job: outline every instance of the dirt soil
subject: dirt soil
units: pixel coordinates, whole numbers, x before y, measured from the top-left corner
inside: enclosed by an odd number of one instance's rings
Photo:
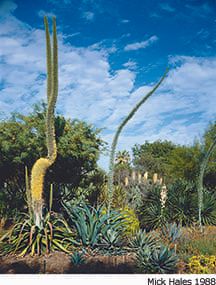
[[[31,274],[35,273],[46,274],[59,274],[82,273],[116,273],[120,274],[135,273],[135,267],[134,260],[132,255],[116,256],[101,256],[99,255],[86,257],[86,263],[78,266],[71,265],[70,256],[62,252],[55,252],[48,255],[30,257],[32,256],[19,257],[15,255],[11,255],[5,256],[0,258],[0,274]]]

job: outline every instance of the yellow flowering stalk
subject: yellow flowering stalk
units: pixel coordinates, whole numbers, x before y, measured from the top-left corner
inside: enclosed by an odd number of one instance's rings
[[[44,17],[44,21],[46,34],[46,42],[47,64],[47,98],[48,104],[46,118],[46,137],[48,153],[47,158],[39,158],[33,166],[31,174],[31,190],[32,208],[35,222],[36,226],[41,226],[42,219],[43,193],[44,178],[49,167],[55,162],[57,155],[57,150],[55,137],[54,116],[54,112],[57,98],[58,94],[58,54],[57,43],[56,20],[53,16],[53,48],[51,52],[50,36],[48,22],[47,17]]]

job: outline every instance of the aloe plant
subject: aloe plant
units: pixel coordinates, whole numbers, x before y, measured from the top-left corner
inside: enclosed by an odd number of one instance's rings
[[[123,120],[118,127],[113,139],[111,147],[109,163],[108,185],[108,212],[109,212],[111,207],[113,195],[113,191],[114,171],[114,166],[115,154],[118,141],[120,134],[125,126],[128,122],[134,115],[137,111],[147,100],[158,88],[160,86],[167,74],[168,70],[166,70],[166,71],[160,80],[154,87],[151,91],[146,94],[135,106]]]

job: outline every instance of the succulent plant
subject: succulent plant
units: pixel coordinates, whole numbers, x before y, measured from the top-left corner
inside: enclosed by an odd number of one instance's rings
[[[170,243],[174,243],[180,238],[181,234],[181,228],[180,224],[178,225],[175,223],[171,224],[167,223],[162,227],[162,233],[166,239],[168,239]]]
[[[55,17],[53,17],[53,50],[51,51],[50,35],[49,31],[49,27],[47,17],[44,17],[44,21],[46,36],[47,67],[47,98],[48,104],[46,118],[46,136],[48,153],[46,158],[39,158],[34,164],[31,173],[31,199],[31,204],[33,215],[34,220],[37,227],[42,227],[42,223],[43,217],[42,213],[43,203],[43,193],[44,179],[48,168],[55,162],[57,155],[57,150],[55,137],[54,114],[55,107],[58,94],[58,46],[57,42],[56,21]]]
[[[147,270],[148,273],[161,274],[167,274],[176,273],[177,267],[178,258],[174,251],[175,250],[171,250],[167,247],[165,246],[163,246],[158,249],[154,250],[153,251],[149,256],[146,266],[145,268],[144,266],[144,270]]]
[[[106,242],[106,244],[113,244],[119,241],[123,226],[124,226],[124,217],[119,213],[115,211],[111,211],[110,213],[107,213],[104,207],[100,207],[95,208],[87,205],[83,203],[79,206],[74,207],[70,207],[68,203],[64,203],[63,205],[67,212],[72,225],[75,227],[77,234],[77,238],[83,246],[87,246],[94,247],[99,244]]]
[[[71,255],[71,263],[76,266],[77,266],[81,265],[85,263],[85,255],[84,251],[74,251]]]
[[[166,71],[162,77],[157,84],[153,87],[151,91],[140,100],[133,108],[129,113],[122,121],[118,127],[113,139],[110,153],[109,166],[108,185],[108,211],[109,213],[112,203],[113,195],[113,191],[114,171],[114,166],[115,154],[118,141],[120,134],[125,126],[134,115],[137,111],[147,100],[158,88],[161,84],[165,78],[167,74],[167,69]]]
[[[158,247],[159,245],[159,240],[158,236],[154,233],[146,233],[146,231],[144,230],[139,230],[134,237],[130,242],[130,246],[135,249],[143,248],[147,248],[147,247],[151,250]]]

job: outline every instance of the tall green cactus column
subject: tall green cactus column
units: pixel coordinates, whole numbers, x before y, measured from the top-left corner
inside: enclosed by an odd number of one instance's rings
[[[58,94],[58,47],[57,43],[56,20],[53,16],[53,46],[51,51],[49,27],[47,17],[44,17],[44,21],[46,34],[46,43],[47,65],[47,104],[48,104],[46,116],[46,140],[47,144],[48,154],[46,158],[39,158],[33,166],[31,174],[31,189],[32,207],[35,224],[36,226],[41,227],[43,218],[42,214],[43,200],[43,193],[44,179],[47,171],[50,166],[55,162],[57,155],[57,151],[55,135],[54,116],[55,107]]]
[[[124,127],[133,116],[136,112],[157,89],[161,84],[166,76],[168,71],[168,68],[160,80],[149,93],[142,98],[135,106],[125,118],[121,123],[118,128],[113,139],[111,148],[109,164],[108,184],[108,212],[109,212],[111,207],[113,196],[113,192],[114,172],[114,164],[116,148],[118,141],[119,136],[121,132]]]

